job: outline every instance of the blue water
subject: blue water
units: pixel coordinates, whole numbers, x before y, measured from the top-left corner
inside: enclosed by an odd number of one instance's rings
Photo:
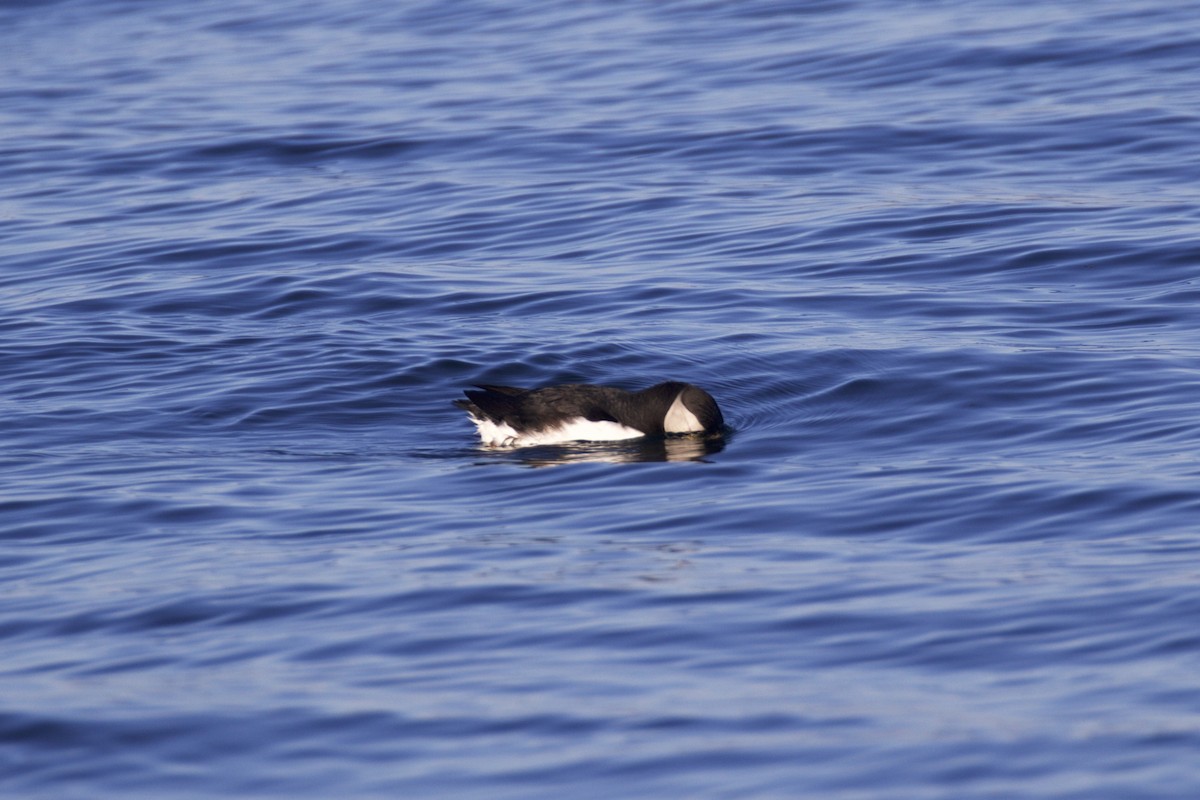
[[[65,0],[0,3],[0,796],[18,798],[1103,798],[1200,797],[1200,5],[1172,0],[577,3]],[[472,383],[596,382],[638,388],[666,378],[696,382],[719,398],[733,432],[712,447],[681,441],[484,451],[453,399]]]

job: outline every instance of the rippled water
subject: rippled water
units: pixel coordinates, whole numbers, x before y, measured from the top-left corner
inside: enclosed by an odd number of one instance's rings
[[[567,797],[1192,798],[1200,791],[1200,335],[1200,8],[1178,2],[450,3],[65,2],[0,4],[0,328],[0,793],[7,797]],[[714,446],[676,440],[486,451],[452,401],[469,384],[586,381],[638,388],[663,379],[691,380],[716,394],[734,431]]]

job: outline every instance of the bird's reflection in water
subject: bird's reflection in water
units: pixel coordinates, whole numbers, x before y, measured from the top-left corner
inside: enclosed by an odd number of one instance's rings
[[[621,463],[679,461],[703,461],[706,457],[722,451],[725,445],[723,436],[669,436],[613,442],[591,443],[582,442],[565,445],[531,447],[505,451],[527,465],[535,467],[553,466],[570,463],[594,462]]]

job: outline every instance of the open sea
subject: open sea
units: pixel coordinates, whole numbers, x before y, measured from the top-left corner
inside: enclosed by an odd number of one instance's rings
[[[729,798],[1192,800],[1200,796],[1200,2],[1170,0],[888,0],[576,2],[1,0],[0,14],[0,798],[18,800],[297,798]],[[732,430],[723,438],[486,450],[453,400],[473,384],[601,383],[635,389],[668,379],[696,382],[718,398]]]

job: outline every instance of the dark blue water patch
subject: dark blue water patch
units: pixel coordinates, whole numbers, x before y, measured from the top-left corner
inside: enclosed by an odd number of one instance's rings
[[[326,159],[378,159],[393,160],[426,144],[420,141],[343,139],[311,133],[290,139],[281,139],[275,136],[218,142],[200,145],[190,153],[183,154],[183,158],[189,160],[234,163],[244,165],[246,161],[263,160],[280,164],[314,164]],[[210,172],[211,168],[196,164],[196,171]]]

